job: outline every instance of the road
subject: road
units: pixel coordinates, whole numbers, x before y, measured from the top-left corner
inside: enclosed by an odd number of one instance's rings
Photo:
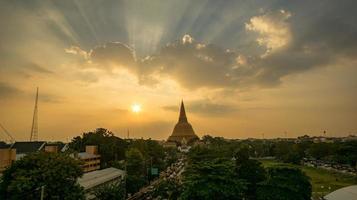
[[[185,163],[184,158],[180,158],[177,162],[168,167],[165,171],[161,172],[159,178],[153,181],[147,186],[140,189],[141,190],[130,197],[126,199],[128,200],[139,200],[146,199],[148,200],[153,199],[152,194],[152,193],[157,185],[162,181],[168,179],[180,179],[183,172]]]

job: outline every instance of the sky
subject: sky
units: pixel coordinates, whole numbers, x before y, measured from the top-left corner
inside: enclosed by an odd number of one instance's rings
[[[301,0],[297,1],[275,0],[152,0],[148,1],[142,0],[1,0],[0,5],[0,122],[16,140],[29,140],[34,106],[36,87],[39,87],[38,122],[40,140],[59,141],[69,141],[74,137],[99,127],[107,128],[120,137],[126,137],[128,129],[131,137],[140,138],[167,139],[178,119],[180,101],[184,100],[187,116],[197,135],[201,137],[207,134],[229,138],[258,138],[295,137],[303,135],[320,136],[326,131],[327,136],[345,136],[357,133],[357,15],[355,11],[357,2],[353,0]],[[8,139],[2,130],[0,140]]]

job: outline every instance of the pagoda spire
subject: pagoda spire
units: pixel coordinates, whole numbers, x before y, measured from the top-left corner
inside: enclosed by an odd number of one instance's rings
[[[189,122],[187,120],[184,104],[182,99],[181,103],[180,112],[179,118],[179,122]]]
[[[182,99],[181,104],[179,118],[177,123],[174,128],[172,133],[169,137],[167,141],[172,142],[174,142],[180,144],[185,144],[186,142],[190,142],[199,139],[197,135],[195,133],[193,129],[191,124],[188,121],[186,115],[184,104],[183,100]]]

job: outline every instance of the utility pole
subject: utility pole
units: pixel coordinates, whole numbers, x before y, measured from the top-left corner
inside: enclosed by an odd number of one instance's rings
[[[44,192],[45,186],[43,186],[45,185],[41,186],[41,195],[40,200],[44,200]]]
[[[152,157],[150,157],[150,168],[149,173],[150,177],[148,177],[149,181],[149,185],[150,185],[152,176]]]
[[[125,172],[124,177],[124,199],[126,199],[127,195],[127,189],[126,191],[127,183],[127,162],[125,159],[124,168]]]

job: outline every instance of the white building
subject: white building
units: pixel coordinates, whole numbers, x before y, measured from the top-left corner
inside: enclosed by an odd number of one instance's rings
[[[107,169],[98,170],[86,173],[80,178],[77,180],[79,184],[83,187],[86,194],[86,199],[92,199],[95,197],[90,193],[96,188],[104,185],[116,183],[123,179],[125,175],[125,171],[119,169],[113,168],[105,168]]]

